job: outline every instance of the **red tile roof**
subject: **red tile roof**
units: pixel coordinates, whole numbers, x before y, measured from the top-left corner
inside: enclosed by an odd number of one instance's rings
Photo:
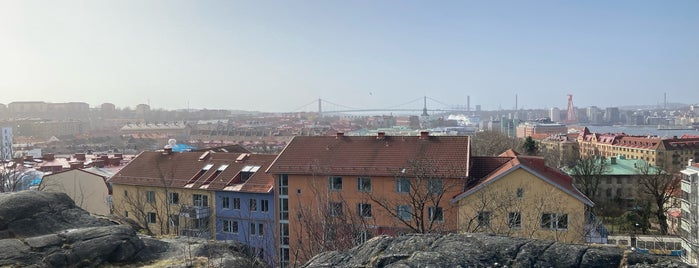
[[[237,191],[248,192],[269,192],[273,185],[273,177],[263,172],[277,155],[262,154],[203,152],[176,152],[166,153],[158,151],[148,151],[140,154],[110,179],[109,183],[131,185],[196,189]],[[259,166],[258,170],[245,182],[241,181],[241,169],[250,166]],[[200,174],[207,165],[211,165],[209,169]],[[218,172],[219,168],[223,170]]]
[[[277,158],[267,172],[274,174],[312,174],[362,175],[381,176],[394,176],[400,173],[409,176],[413,171],[414,163],[425,162],[435,167],[434,175],[446,177],[463,178],[468,177],[470,141],[468,136],[429,136],[425,137],[411,136],[390,136],[386,135],[382,138],[373,136],[343,136],[339,135],[333,136],[295,136]]]
[[[546,166],[543,157],[531,156],[524,156],[519,154],[512,150],[509,150],[497,157],[506,158],[511,159],[492,172],[475,183],[468,185],[466,190],[461,194],[455,197],[452,201],[453,203],[471,194],[493,182],[501,178],[505,175],[517,169],[522,168],[542,179],[591,207],[595,204],[577,189],[573,184],[574,181],[572,177],[557,169]]]

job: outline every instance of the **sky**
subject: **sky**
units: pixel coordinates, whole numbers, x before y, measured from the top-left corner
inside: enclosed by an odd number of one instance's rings
[[[83,102],[96,106],[107,102],[123,108],[143,103],[154,109],[223,109],[280,112],[317,110],[317,99],[327,100],[322,109],[410,108],[422,105],[413,101],[426,96],[440,104],[465,106],[469,96],[471,109],[480,104],[483,110],[566,107],[569,93],[578,107],[597,106],[601,107],[662,104],[666,95],[668,102],[699,103],[699,0],[652,1],[341,1],[130,1],[68,1],[0,0],[0,103],[7,104],[14,101]]]

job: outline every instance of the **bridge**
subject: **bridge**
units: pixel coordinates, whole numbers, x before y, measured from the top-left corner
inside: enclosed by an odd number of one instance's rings
[[[423,96],[401,104],[380,108],[364,108],[352,107],[336,103],[320,98],[316,99],[292,111],[294,112],[303,111],[309,111],[311,106],[315,107],[317,104],[317,109],[313,109],[320,114],[326,115],[330,114],[351,113],[384,112],[420,112],[424,116],[428,115],[431,113],[440,113],[453,112],[466,113],[471,111],[469,105],[450,105],[438,100],[431,98],[427,96]]]

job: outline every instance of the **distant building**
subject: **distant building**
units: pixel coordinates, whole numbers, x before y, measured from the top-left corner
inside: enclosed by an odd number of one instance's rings
[[[552,122],[561,122],[561,112],[559,108],[553,107],[555,108],[550,108],[549,113],[549,117]]]
[[[683,164],[690,159],[695,159],[699,158],[699,137],[684,136],[682,137],[662,138],[655,136],[635,136],[622,133],[591,133],[586,127],[578,137],[578,142],[580,145],[580,155],[584,157],[594,155],[607,157],[618,156],[622,156],[628,159],[642,159],[654,166],[669,172],[677,171],[683,168]]]
[[[567,126],[559,123],[538,123],[526,122],[517,126],[516,138],[522,138],[531,137],[534,139],[540,140],[553,135],[563,134],[567,133]]]
[[[617,123],[621,121],[620,119],[620,115],[619,108],[617,107],[609,107],[605,109],[604,117],[604,121],[608,123]]]

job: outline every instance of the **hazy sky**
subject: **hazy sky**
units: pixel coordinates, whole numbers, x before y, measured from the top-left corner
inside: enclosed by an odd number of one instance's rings
[[[153,108],[177,109],[183,108],[234,109],[270,111],[314,110],[316,105],[303,106],[320,97],[351,108],[383,108],[405,103],[425,95],[448,104],[466,104],[466,96],[470,96],[472,108],[479,103],[484,109],[513,108],[517,93],[520,108],[566,107],[567,93],[573,94],[576,107],[662,103],[665,91],[669,102],[699,103],[699,1],[289,1],[50,1],[0,0],[0,103],[31,100],[54,102],[81,101],[96,106],[107,101],[123,107],[149,102]]]

